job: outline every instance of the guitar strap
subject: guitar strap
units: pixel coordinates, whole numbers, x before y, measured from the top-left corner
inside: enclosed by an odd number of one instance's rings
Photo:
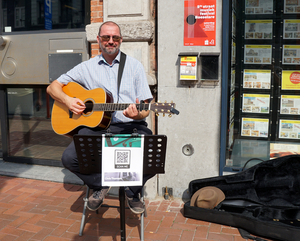
[[[118,99],[117,103],[119,101],[119,97],[120,85],[122,76],[125,63],[126,59],[126,53],[125,55],[122,51],[121,53],[119,66],[118,73]]]

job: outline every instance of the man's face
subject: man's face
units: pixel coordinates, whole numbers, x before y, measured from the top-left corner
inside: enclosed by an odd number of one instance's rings
[[[122,38],[121,38],[118,26],[114,25],[106,24],[102,26],[100,34],[99,35],[101,36],[97,36],[97,40],[99,44],[101,51],[106,54],[110,55],[114,55],[118,53],[122,40]],[[120,36],[119,41],[116,41],[116,38]],[[109,40],[105,39],[109,36]]]

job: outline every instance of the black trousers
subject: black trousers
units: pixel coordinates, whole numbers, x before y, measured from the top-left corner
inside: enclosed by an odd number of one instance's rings
[[[79,173],[79,166],[75,146],[73,140],[70,145],[67,147],[62,156],[62,162],[65,167],[66,168],[75,174],[91,189],[98,190],[102,188],[101,179],[101,173],[96,173],[87,175]],[[81,128],[78,133],[80,135],[100,135],[105,134],[109,132],[113,134],[131,134],[135,132],[140,134],[151,135],[152,131],[147,128],[146,122],[131,122],[127,123],[118,123],[109,125],[109,130],[97,129],[98,128],[93,129],[85,127]],[[138,194],[142,191],[143,186],[132,186],[133,187],[129,187],[129,191],[126,187],[126,194],[130,197],[138,197]],[[143,174],[143,185],[147,182],[146,181],[153,177],[155,175]]]

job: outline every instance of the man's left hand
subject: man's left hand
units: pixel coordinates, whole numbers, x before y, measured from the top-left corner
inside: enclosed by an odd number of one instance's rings
[[[137,120],[143,119],[148,116],[149,112],[150,111],[141,111],[137,110],[136,105],[134,104],[130,104],[123,112],[124,116],[125,116],[132,119]],[[140,103],[137,97],[136,102],[137,104]]]

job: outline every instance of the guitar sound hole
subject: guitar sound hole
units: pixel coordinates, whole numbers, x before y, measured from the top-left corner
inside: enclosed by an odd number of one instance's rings
[[[86,114],[90,112],[92,112],[93,108],[93,102],[92,101],[89,101],[85,102],[85,104],[86,108],[83,113]]]

